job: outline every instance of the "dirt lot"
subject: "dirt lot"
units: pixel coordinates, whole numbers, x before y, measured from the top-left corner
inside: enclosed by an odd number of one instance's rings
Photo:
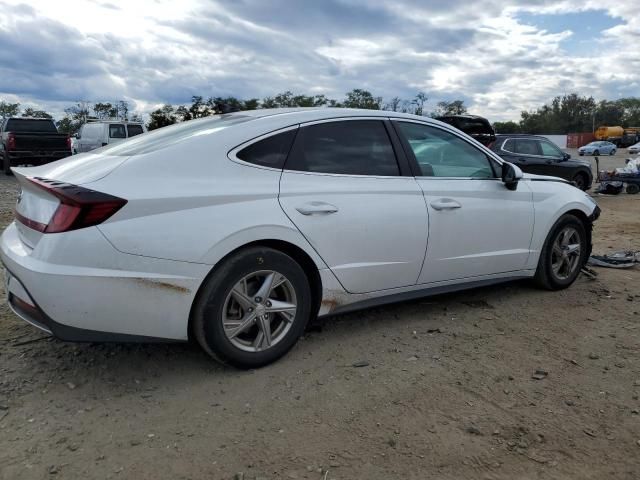
[[[47,338],[12,315],[5,304],[0,306],[0,479],[78,478],[195,479],[299,479],[448,479],[640,478],[640,288],[640,268],[630,271],[600,270],[596,282],[581,277],[570,290],[552,293],[536,290],[523,282],[398,304],[329,319],[313,327],[288,356],[268,368],[247,372],[220,367],[191,345],[124,345],[68,344]],[[640,249],[640,196],[597,197],[604,212],[595,230],[595,250]],[[15,194],[15,182],[0,177],[0,227],[9,223]],[[545,379],[532,379],[537,368],[549,372]],[[622,165],[622,154],[606,163]]]

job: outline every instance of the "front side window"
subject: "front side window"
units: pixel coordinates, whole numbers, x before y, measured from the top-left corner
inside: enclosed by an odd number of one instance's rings
[[[548,156],[556,158],[562,158],[563,154],[560,149],[550,142],[546,141],[540,141],[540,145],[542,152],[543,156]]]
[[[236,155],[238,158],[249,163],[267,167],[282,169],[296,134],[296,129],[273,135],[252,144],[239,151]]]
[[[141,125],[132,124],[128,124],[130,125],[127,125],[128,133],[128,137],[132,137],[143,133],[143,129]]]
[[[110,124],[109,127],[109,137],[112,138],[126,138],[126,133],[125,126],[121,124]]]
[[[385,127],[382,121],[374,120],[353,120],[322,123],[300,128],[292,149],[286,164],[285,169],[319,173],[380,176],[399,176],[399,170],[394,151]]]
[[[476,178],[491,178],[495,176],[489,160],[484,153],[457,136],[444,130],[419,123],[397,122],[401,134],[409,144],[421,171],[422,176]]]

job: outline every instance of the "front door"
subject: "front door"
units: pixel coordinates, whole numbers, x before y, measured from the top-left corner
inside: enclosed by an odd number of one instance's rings
[[[532,193],[526,182],[521,182],[515,191],[509,191],[498,177],[499,164],[482,150],[451,131],[417,122],[397,121],[395,125],[408,150],[413,153],[420,173],[417,180],[423,190],[429,216],[429,242],[425,263],[418,282],[422,284],[441,281],[464,279],[494,274],[517,271],[525,267],[529,255],[534,219]]]
[[[381,120],[356,119],[352,120],[327,121],[301,126],[285,165],[280,184],[280,204],[287,215],[323,259],[347,291],[354,294],[413,285],[417,282],[424,258],[428,233],[427,211],[421,189],[413,176],[401,176],[387,127]]]

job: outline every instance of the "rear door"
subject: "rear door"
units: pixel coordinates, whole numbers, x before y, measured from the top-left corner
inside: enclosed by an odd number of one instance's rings
[[[525,267],[529,255],[534,217],[532,194],[526,182],[520,182],[516,191],[509,191],[498,176],[499,163],[491,159],[485,152],[453,132],[431,125],[415,122],[398,120],[394,123],[409,153],[413,153],[418,171],[417,180],[423,191],[428,210],[430,235],[426,258],[418,283],[423,284],[442,281],[456,280],[521,270]]]
[[[416,284],[423,263],[427,242],[428,226],[427,213],[421,189],[412,175],[402,175],[389,135],[388,126],[380,118],[332,120],[302,125],[298,132],[281,177],[279,201],[284,211],[327,264],[347,291],[354,293],[362,293]]]
[[[102,138],[103,124],[93,123],[88,123],[83,126],[78,141],[78,152],[87,152],[103,146]]]

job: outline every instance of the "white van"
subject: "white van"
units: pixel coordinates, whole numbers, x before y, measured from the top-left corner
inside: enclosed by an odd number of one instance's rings
[[[126,139],[147,132],[143,123],[137,122],[109,121],[91,121],[82,126],[73,143],[73,154],[91,151],[97,148],[122,141]]]

